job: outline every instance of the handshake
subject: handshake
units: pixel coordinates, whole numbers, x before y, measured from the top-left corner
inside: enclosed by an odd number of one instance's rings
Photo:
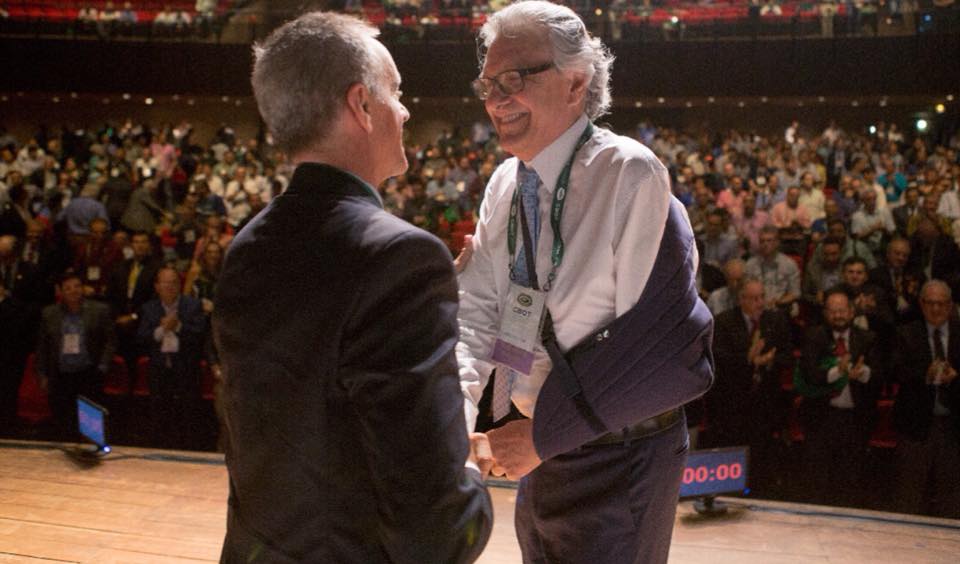
[[[490,474],[497,476],[505,476],[511,480],[518,480],[536,468],[541,462],[534,447],[532,435],[532,420],[524,419],[510,422],[503,426],[485,433],[470,433],[470,451],[469,460],[478,466],[482,477],[486,478]]]

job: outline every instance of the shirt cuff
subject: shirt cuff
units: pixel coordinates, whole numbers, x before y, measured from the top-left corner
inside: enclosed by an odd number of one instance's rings
[[[155,341],[159,342],[163,340],[163,335],[164,337],[165,332],[164,328],[162,326],[158,326],[154,331],[153,335],[155,340]]]
[[[833,366],[827,373],[827,379],[828,383],[832,383],[840,379],[843,374],[840,371],[838,366]]]
[[[465,463],[465,467],[473,470],[480,474],[480,470],[478,466],[473,462],[469,460],[468,459]]]

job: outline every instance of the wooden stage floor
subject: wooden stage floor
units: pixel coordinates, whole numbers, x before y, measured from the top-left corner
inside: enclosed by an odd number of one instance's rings
[[[47,443],[0,441],[0,562],[159,563],[217,561],[224,531],[227,479],[221,456],[118,447],[103,464],[84,468]],[[688,501],[679,505],[670,564],[893,563],[955,563],[960,561],[960,522],[873,512],[750,500],[729,500],[743,505],[723,519],[706,519],[696,515]],[[483,564],[515,564],[521,561],[511,523],[515,490],[493,486],[496,522],[493,537],[479,562]],[[182,454],[193,460],[176,458]]]

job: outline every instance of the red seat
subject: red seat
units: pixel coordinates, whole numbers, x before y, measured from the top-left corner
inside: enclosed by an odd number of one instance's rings
[[[47,392],[40,387],[35,367],[35,355],[31,354],[27,360],[18,392],[17,414],[20,419],[31,424],[39,423],[52,417],[48,402]]]
[[[125,396],[129,393],[130,385],[128,370],[124,359],[119,356],[114,356],[108,372],[105,377],[104,386],[103,390],[105,394],[113,396]]]
[[[133,390],[133,396],[144,397],[151,395],[150,394],[148,371],[149,357],[140,357],[137,361],[136,379]]]

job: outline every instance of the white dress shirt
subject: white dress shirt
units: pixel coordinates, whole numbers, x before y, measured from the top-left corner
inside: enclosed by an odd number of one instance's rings
[[[579,151],[573,165],[560,229],[565,245],[564,259],[546,301],[552,316],[560,349],[566,351],[590,333],[625,313],[637,302],[650,275],[664,231],[671,195],[667,170],[650,150],[632,139],[598,128]],[[473,242],[475,253],[460,277],[460,337],[457,352],[468,429],[474,429],[480,399],[494,365],[490,358],[510,284],[507,233],[511,200],[517,184],[518,159],[510,158],[495,171],[486,190]],[[550,223],[550,209],[557,180],[589,120],[583,115],[565,132],[526,165],[540,176],[539,199],[541,224],[536,259],[538,279],[545,282],[551,269],[551,252],[554,236]],[[538,345],[530,376],[520,375],[513,384],[510,396],[520,412],[532,418],[538,393],[552,366],[544,349]]]
[[[839,409],[852,409],[855,407],[850,387],[849,381],[839,395],[830,399],[830,405]],[[840,379],[843,375],[838,366],[834,366],[827,372],[827,379],[828,383],[832,383]],[[851,347],[850,338],[850,330],[848,329],[842,333],[835,331],[833,333],[835,342],[840,338],[844,338],[847,351],[849,352]],[[858,381],[864,383],[868,383],[871,377],[871,369],[869,365],[864,364],[862,374]],[[859,359],[851,356],[850,361],[850,369],[854,367]]]

